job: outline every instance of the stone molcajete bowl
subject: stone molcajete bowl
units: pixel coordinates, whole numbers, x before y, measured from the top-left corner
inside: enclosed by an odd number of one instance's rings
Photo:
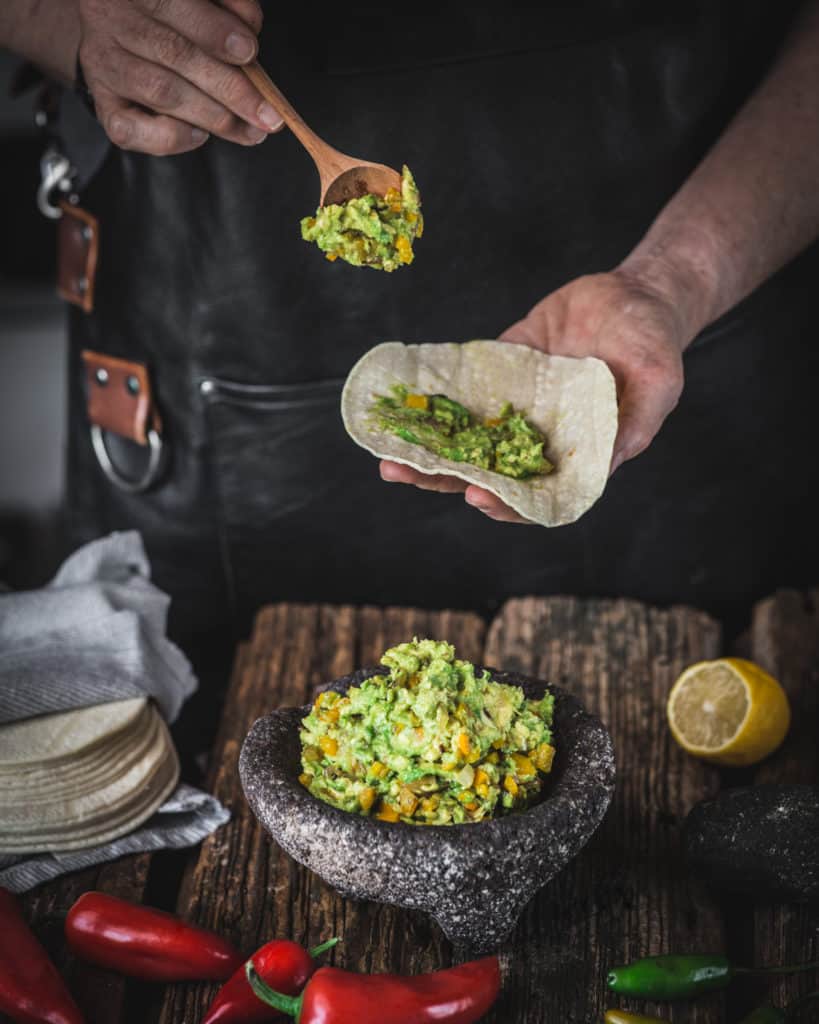
[[[476,953],[494,950],[508,936],[528,901],[581,850],[602,820],[613,793],[615,770],[611,739],[600,720],[586,712],[575,698],[557,687],[547,687],[556,696],[553,734],[557,754],[539,802],[526,810],[483,822],[448,826],[423,826],[389,823],[339,810],[313,797],[299,782],[300,766],[299,722],[310,708],[281,708],[255,722],[244,742],[238,766],[244,791],[256,816],[279,845],[296,860],[310,868],[344,896],[424,910],[434,917],[452,942]],[[522,687],[528,698],[540,698],[548,684],[525,676],[490,670],[494,679]],[[382,669],[363,669],[326,687],[342,692]]]

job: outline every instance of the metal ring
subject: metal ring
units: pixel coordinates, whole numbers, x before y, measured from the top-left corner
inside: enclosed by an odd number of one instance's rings
[[[157,479],[159,474],[163,450],[163,444],[161,436],[153,429],[149,429],[147,433],[149,448],[149,459],[145,472],[136,480],[126,478],[121,475],[112,462],[106,447],[103,431],[97,424],[91,424],[90,428],[92,444],[99,464],[108,479],[120,489],[130,493],[139,493],[148,489]]]
[[[41,213],[50,219],[59,219],[62,215],[62,209],[52,201],[52,194],[56,189],[64,193],[70,192],[72,179],[74,172],[71,163],[67,157],[57,151],[56,147],[51,146],[46,151],[41,160],[41,181],[37,194],[37,204]]]

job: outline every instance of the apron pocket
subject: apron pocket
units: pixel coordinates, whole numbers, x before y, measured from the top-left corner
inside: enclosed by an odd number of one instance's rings
[[[293,599],[315,593],[328,570],[327,560],[332,558],[332,543],[353,445],[345,432],[339,411],[343,378],[293,385],[251,385],[205,377],[198,384],[203,402],[210,454],[211,492],[215,495],[223,562],[238,629],[245,630],[258,606],[285,596]]]

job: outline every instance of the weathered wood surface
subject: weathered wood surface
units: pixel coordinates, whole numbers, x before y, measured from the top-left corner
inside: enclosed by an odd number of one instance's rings
[[[120,976],[79,961],[67,952],[63,934],[65,915],[72,904],[82,893],[94,889],[135,902],[143,901],[147,884],[151,854],[141,854],[122,858],[117,861],[64,876],[37,888],[23,899],[24,909],[35,933],[62,971],[79,1006],[91,1024],[119,1024],[125,1018],[126,996],[129,982]]]
[[[310,945],[336,933],[344,939],[329,961],[354,970],[418,972],[449,965],[454,953],[436,925],[423,915],[344,899],[278,849],[257,825],[242,796],[236,765],[242,740],[253,720],[279,704],[303,704],[323,682],[375,661],[386,647],[417,634],[449,638],[466,659],[541,676],[573,691],[610,728],[618,757],[618,786],[610,813],[587,849],[532,902],[503,953],[505,991],[485,1024],[599,1024],[605,1006],[629,1004],[605,992],[607,968],[641,955],[672,951],[726,951],[749,963],[818,957],[816,912],[791,908],[758,908],[710,893],[689,877],[679,857],[679,826],[692,805],[721,787],[758,781],[818,781],[819,598],[784,592],[756,607],[746,653],[782,679],[795,709],[793,731],[781,751],[754,771],[722,773],[685,755],[671,740],[665,722],[665,698],[677,674],[691,662],[721,653],[720,629],[707,615],[685,607],[661,611],[628,601],[582,601],[568,598],[520,599],[507,603],[490,627],[470,613],[281,604],[261,610],[252,639],[239,650],[211,759],[208,787],[232,810],[232,822],[183,857],[186,864],[174,909],[187,919],[214,928],[249,953],[272,936],[285,936]],[[79,893],[93,887],[157,904],[156,894],[168,889],[162,854],[130,858],[42,886],[24,901],[35,928],[62,967],[91,1024],[198,1024],[216,988],[208,985],[141,986],[79,964],[66,955],[61,935],[64,913]],[[680,1024],[731,1024],[750,1003],[752,995],[744,990],[674,1007],[632,1006]],[[787,1000],[817,982],[795,978],[769,988],[777,1000]]]
[[[428,970],[449,962],[450,954],[438,928],[422,914],[410,914],[386,907],[344,900],[314,875],[294,862],[266,837],[242,797],[237,770],[240,743],[255,719],[280,705],[301,705],[310,699],[319,685],[364,665],[375,664],[385,648],[416,635],[447,636],[471,660],[481,660],[485,628],[482,618],[469,614],[392,609],[279,605],[261,611],[242,667],[235,673],[214,750],[210,789],[232,810],[232,822],[202,844],[183,880],[177,911],[190,920],[215,928],[249,954],[272,936],[287,937],[311,946],[333,935],[343,936],[343,943],[329,960],[340,966],[358,970]],[[169,986],[160,1019],[163,1024],[198,1021],[215,993],[213,985]]]
[[[614,800],[605,821],[585,850],[529,905],[508,951],[508,971],[504,997],[492,1020],[512,1024],[553,1024],[558,1021],[600,1022],[607,1006],[627,1006],[627,1002],[606,993],[606,974],[610,967],[640,956],[682,950],[719,950],[725,946],[719,910],[700,887],[689,881],[677,858],[679,826],[690,805],[717,790],[717,772],[687,757],[670,738],[665,722],[665,699],[675,678],[690,662],[718,655],[721,630],[707,615],[683,607],[659,612],[632,601],[592,602],[558,598],[509,601],[490,628],[485,663],[536,675],[570,690],[608,725],[615,745],[618,779]],[[679,1011],[673,1019],[705,1024],[722,1020],[722,997],[713,997]]]
[[[790,732],[781,748],[753,772],[754,783],[819,783],[819,594],[818,590],[804,594],[793,591],[782,591],[755,607],[751,635],[750,657],[773,674],[782,684],[788,694],[793,714]],[[765,964],[819,961],[819,908],[788,906],[756,908],[752,928],[755,962]],[[769,987],[777,1005],[785,1005],[819,988],[816,972],[806,975],[780,979]],[[819,1004],[813,1004],[812,1017],[806,1012],[804,1020],[819,1020]]]

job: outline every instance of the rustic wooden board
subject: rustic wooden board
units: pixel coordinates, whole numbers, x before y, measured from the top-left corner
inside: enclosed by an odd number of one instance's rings
[[[719,909],[700,887],[688,879],[679,862],[679,825],[694,802],[716,792],[718,773],[684,754],[671,739],[665,720],[665,699],[678,673],[691,662],[718,655],[721,639],[719,626],[705,614],[685,607],[662,612],[630,601],[584,601],[568,598],[514,600],[507,603],[490,628],[485,663],[534,675],[569,689],[607,724],[615,745],[618,774],[616,794],[605,821],[587,848],[531,903],[506,953],[507,979],[503,998],[489,1018],[495,1024],[554,1024],[558,1021],[601,1022],[606,1007],[629,1005],[606,990],[607,969],[637,957],[665,952],[722,950],[725,946]],[[718,996],[680,1008],[652,1008],[668,1020],[705,1024],[723,1020],[722,997]],[[630,1009],[652,1011],[651,1004],[632,1003]]]
[[[791,731],[779,751],[759,766],[753,778],[756,783],[819,783],[819,590],[804,594],[790,590],[780,592],[757,605],[754,612],[750,637],[750,657],[773,674],[782,684],[788,695],[793,715]],[[758,965],[819,960],[819,908],[791,906],[757,907],[754,917],[754,960]],[[777,1005],[786,1005],[797,998],[817,989],[817,971],[806,975],[780,979],[767,989]],[[819,1017],[819,1009],[813,1008],[814,1018],[805,1013],[805,1021]]]
[[[67,952],[63,932],[65,916],[69,908],[82,893],[94,889],[135,902],[141,902],[147,885],[151,854],[146,853],[124,857],[114,862],[64,876],[35,889],[22,900],[26,916],[34,931],[63,973],[71,991],[89,1024],[120,1024],[124,1020],[129,988],[135,984],[120,976],[79,961]]]
[[[417,634],[450,639],[466,659],[544,677],[573,691],[590,710],[600,714],[613,735],[618,761],[618,787],[610,814],[585,851],[532,902],[503,953],[505,991],[485,1024],[600,1024],[605,1006],[627,1004],[606,992],[605,975],[610,966],[643,955],[669,951],[720,950],[760,963],[819,958],[817,912],[796,908],[756,908],[727,901],[722,904],[690,878],[679,858],[679,828],[691,805],[725,785],[779,781],[817,781],[819,713],[819,596],[784,592],[756,607],[745,653],[783,680],[795,712],[793,729],[783,749],[757,769],[722,773],[684,754],[671,739],[665,723],[665,698],[677,674],[694,660],[719,656],[720,627],[704,613],[682,607],[661,611],[628,601],[582,601],[569,598],[519,599],[506,603],[488,631],[479,617],[466,613],[281,604],[260,611],[252,638],[239,650],[211,758],[208,788],[233,811],[230,823],[187,854],[140,855],[54,881],[24,899],[29,920],[68,978],[90,1024],[198,1024],[217,987],[205,985],[141,986],[76,962],[66,954],[61,932],[65,913],[78,894],[94,887],[137,901],[154,896],[167,877],[167,856],[187,859],[176,908],[186,919],[214,928],[248,954],[272,936],[285,936],[309,945],[336,934],[344,940],[328,961],[354,970],[419,972],[449,965],[454,953],[436,925],[425,915],[343,899],[282,852],[258,826],[241,793],[236,765],[242,740],[254,719],[276,705],[305,703],[324,682],[376,661],[384,648]],[[631,1006],[677,1023],[716,1024],[751,1005],[752,994],[744,989],[726,1004],[721,995],[678,1007]],[[780,1002],[816,986],[816,977],[776,983],[769,989]]]
[[[403,913],[390,908],[343,900],[315,876],[299,866],[270,841],[252,815],[242,795],[236,768],[241,742],[254,720],[276,706],[304,704],[321,684],[368,664],[375,664],[385,648],[415,635],[448,636],[469,659],[480,660],[486,626],[474,614],[393,609],[280,605],[264,608],[257,618],[253,637],[234,673],[214,751],[209,787],[231,810],[233,819],[193,853],[183,880],[177,910],[187,919],[216,929],[249,954],[271,937],[288,937],[310,946],[336,934],[344,941],[330,961],[352,969],[425,971],[448,961],[449,952],[439,930],[424,915]],[[212,985],[169,986],[159,1019],[165,1024],[199,1021],[216,989]]]

